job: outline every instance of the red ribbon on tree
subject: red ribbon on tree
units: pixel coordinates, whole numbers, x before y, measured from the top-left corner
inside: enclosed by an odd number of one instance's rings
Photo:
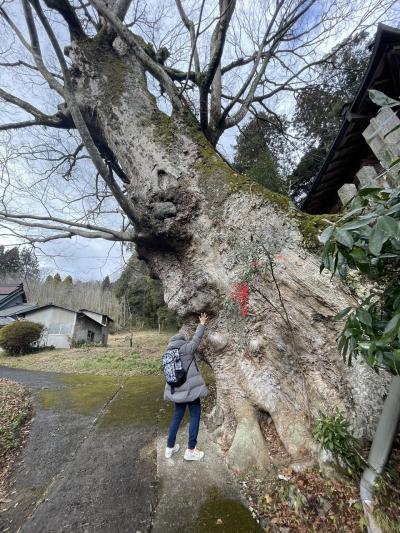
[[[231,301],[236,301],[240,304],[241,311],[243,318],[246,318],[248,313],[249,291],[248,284],[245,282],[233,283],[230,290],[230,295]]]

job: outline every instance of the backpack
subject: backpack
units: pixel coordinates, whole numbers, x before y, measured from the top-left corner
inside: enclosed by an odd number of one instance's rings
[[[179,387],[185,383],[187,378],[187,371],[184,370],[178,349],[170,349],[165,352],[162,359],[163,369],[164,374],[166,381],[171,387],[171,392],[173,395],[175,387]],[[194,358],[193,358],[189,365],[188,370],[192,362]]]

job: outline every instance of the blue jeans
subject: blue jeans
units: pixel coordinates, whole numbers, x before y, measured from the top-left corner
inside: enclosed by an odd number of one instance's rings
[[[176,437],[179,427],[184,415],[186,408],[188,406],[190,414],[189,435],[188,448],[193,449],[196,447],[201,413],[201,407],[200,398],[199,398],[191,402],[175,403],[175,413],[170,425],[167,446],[172,449],[175,445]]]

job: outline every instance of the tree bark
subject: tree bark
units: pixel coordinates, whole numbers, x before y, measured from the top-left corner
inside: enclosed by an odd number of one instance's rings
[[[138,231],[143,236],[137,243],[138,252],[163,284],[167,304],[185,319],[184,331],[191,331],[199,312],[207,312],[211,316],[201,354],[214,371],[217,385],[217,404],[210,420],[215,437],[226,450],[231,465],[239,470],[268,463],[268,451],[258,423],[258,413],[266,412],[271,415],[280,438],[295,463],[315,457],[317,449],[312,437],[312,421],[321,409],[326,412],[337,406],[350,415],[357,436],[370,437],[375,426],[388,381],[359,364],[349,370],[339,358],[336,347],[337,325],[331,317],[354,300],[349,291],[337,281],[319,273],[319,257],[306,247],[312,244],[322,220],[298,212],[287,199],[273,193],[237,174],[220,158],[202,134],[199,126],[189,112],[170,117],[161,112],[147,87],[145,72],[132,51],[118,41],[112,46],[100,35],[94,39],[80,42],[70,49],[75,94],[94,138],[112,152],[130,182],[127,187],[129,197],[136,207]],[[249,301],[238,303],[237,288],[249,288]]]

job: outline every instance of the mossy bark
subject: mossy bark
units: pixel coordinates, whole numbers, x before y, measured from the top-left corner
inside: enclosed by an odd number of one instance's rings
[[[145,73],[132,54],[121,45],[102,49],[102,60],[98,61],[92,47],[88,54],[84,43],[71,54],[77,66],[76,93],[86,117],[90,117],[92,127],[115,156],[129,181],[126,192],[135,206],[138,228],[146,237],[136,243],[140,255],[163,284],[167,304],[185,319],[184,330],[190,334],[201,311],[210,315],[206,338],[202,344],[202,355],[215,372],[217,387],[217,415],[214,429],[216,437],[225,448],[233,447],[228,457],[241,469],[250,467],[249,463],[264,464],[268,452],[257,427],[257,411],[270,412],[285,447],[296,462],[316,453],[311,431],[312,421],[320,409],[328,411],[337,405],[347,412],[358,435],[371,435],[379,412],[379,403],[369,391],[372,382],[381,393],[386,385],[371,373],[346,368],[337,353],[335,338],[339,330],[332,316],[352,301],[351,295],[335,280],[319,275],[319,258],[310,248],[315,249],[317,232],[329,220],[308,216],[297,211],[289,200],[236,173],[215,151],[202,134],[196,121],[189,113],[168,117],[158,109],[154,98],[147,89]],[[249,302],[240,302],[235,295],[238,285],[249,291]],[[248,462],[236,452],[245,434]],[[115,85],[115,71],[120,69],[117,88]]]

